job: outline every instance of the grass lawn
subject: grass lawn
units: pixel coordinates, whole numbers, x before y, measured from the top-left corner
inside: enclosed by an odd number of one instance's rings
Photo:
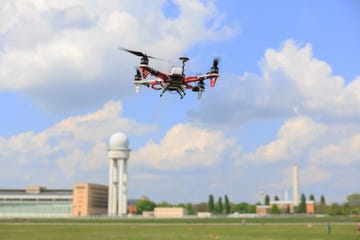
[[[167,239],[171,240],[182,239],[192,239],[196,240],[207,239],[216,239],[277,240],[320,240],[324,239],[345,240],[360,239],[356,232],[356,223],[332,223],[331,228],[331,234],[327,234],[326,227],[326,223],[316,223],[309,227],[303,223],[294,223],[288,224],[284,223],[252,224],[248,224],[244,225],[232,223],[128,223],[115,222],[97,223],[65,223],[36,223],[20,222],[18,223],[0,223],[0,239],[3,240],[55,240],[59,239],[64,240],[68,239],[85,240],[114,239],[137,239],[156,240]]]

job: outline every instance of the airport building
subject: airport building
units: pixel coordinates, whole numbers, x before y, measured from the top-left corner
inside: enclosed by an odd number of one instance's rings
[[[185,209],[180,207],[157,207],[155,208],[154,209],[154,217],[159,218],[180,218],[184,217],[185,213]]]
[[[144,211],[142,214],[143,217],[148,218],[154,218],[152,217],[159,218],[181,218],[185,216],[185,209],[181,207],[155,207],[153,211]]]
[[[73,195],[73,191],[70,189],[46,189],[45,187],[35,186],[31,186],[24,189],[0,189],[0,217],[69,217],[72,215]]]
[[[31,218],[29,217],[50,218],[79,217],[100,216],[106,216],[108,211],[108,186],[104,185],[88,183],[75,183],[72,189],[47,189],[46,187],[36,186],[30,186],[24,189],[0,189],[0,218],[10,218],[14,217],[19,218]],[[128,213],[135,213],[137,200],[131,199],[127,200]]]
[[[108,201],[108,186],[96,184],[84,183],[75,183],[73,190],[73,201],[72,216],[84,216],[103,215],[107,215]]]

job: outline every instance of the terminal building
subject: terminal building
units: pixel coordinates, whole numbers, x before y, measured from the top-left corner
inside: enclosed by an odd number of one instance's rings
[[[53,189],[51,190],[44,187],[36,186],[31,186],[24,189],[0,189],[0,217],[69,217],[72,215],[73,201],[73,190],[69,189]]]
[[[83,216],[102,215],[106,215],[108,207],[108,186],[101,185],[97,184],[83,183],[75,183],[73,189],[72,216]]]
[[[47,189],[46,187],[36,186],[30,186],[23,189],[0,189],[0,218],[28,218],[32,217],[47,218],[86,217],[93,216],[106,216],[108,209],[108,186],[104,185],[88,183],[75,183],[72,189]],[[134,213],[136,210],[136,205],[137,201],[128,199],[128,213]]]

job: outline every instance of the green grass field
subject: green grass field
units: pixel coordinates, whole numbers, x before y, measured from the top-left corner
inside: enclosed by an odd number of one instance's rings
[[[324,239],[345,240],[360,239],[357,234],[356,223],[331,223],[331,233],[327,234],[326,227],[326,223],[312,223],[310,228],[306,223],[301,222],[281,223],[272,222],[263,224],[259,223],[248,223],[244,225],[240,223],[228,222],[207,223],[194,221],[186,223],[173,221],[167,222],[159,221],[141,222],[105,221],[104,222],[98,221],[93,222],[89,221],[57,221],[48,223],[35,221],[25,222],[4,221],[0,223],[0,240],[40,240],[44,239],[59,240],[73,239],[80,240],[117,239],[144,239],[148,240],[169,239],[192,239],[196,240],[207,239],[215,239],[278,240],[320,240]]]

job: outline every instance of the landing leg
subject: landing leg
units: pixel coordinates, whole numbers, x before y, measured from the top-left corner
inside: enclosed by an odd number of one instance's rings
[[[181,88],[180,89],[184,96],[186,95],[185,91]]]
[[[182,89],[178,90],[180,89],[176,89],[177,92],[180,96],[182,100],[183,98],[186,94]],[[181,91],[180,92],[180,90],[181,90]],[[183,94],[182,95],[182,93],[183,93]]]
[[[161,95],[160,93],[160,97],[162,97],[164,93],[168,90],[169,86],[169,84],[167,84],[163,89]]]

